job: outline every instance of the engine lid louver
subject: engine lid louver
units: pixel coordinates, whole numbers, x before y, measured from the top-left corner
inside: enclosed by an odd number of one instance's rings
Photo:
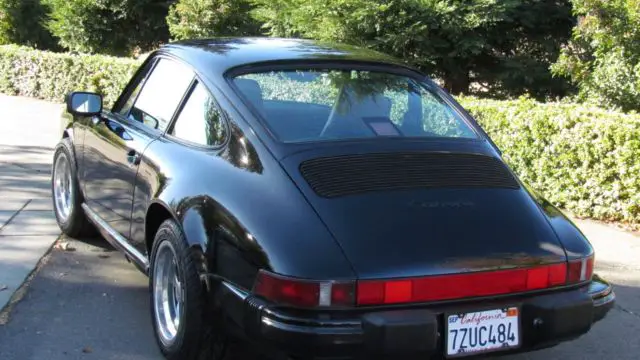
[[[301,174],[315,192],[321,197],[330,198],[375,191],[383,191],[422,188],[496,188],[519,189],[519,184],[504,164],[498,159],[483,155],[428,152],[430,153],[394,153],[349,155],[311,159],[301,163],[300,168]]]

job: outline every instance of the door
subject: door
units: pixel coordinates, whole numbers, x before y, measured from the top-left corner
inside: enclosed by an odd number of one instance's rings
[[[112,228],[125,238],[130,239],[131,216],[133,201],[134,184],[139,163],[147,146],[164,132],[193,79],[194,75],[186,66],[172,60],[161,58],[156,61],[150,62],[147,69],[135,80],[139,82],[130,86],[132,90],[127,99],[121,102],[122,106],[93,119],[89,124],[84,138],[84,162],[82,178],[87,205],[103,219]]]
[[[142,253],[146,252],[146,233],[145,229],[147,210],[154,197],[160,196],[167,187],[167,180],[171,179],[174,184],[185,184],[184,179],[189,178],[186,174],[194,166],[201,163],[202,156],[209,158],[214,150],[220,150],[229,137],[228,127],[221,112],[213,96],[201,82],[195,80],[179,111],[165,135],[164,139],[153,142],[146,150],[144,160],[140,165],[136,179],[132,217],[130,243]],[[185,186],[179,186],[178,194],[175,187],[168,190],[173,196],[174,205],[179,207],[181,202],[188,199],[181,196],[179,191],[184,190]]]

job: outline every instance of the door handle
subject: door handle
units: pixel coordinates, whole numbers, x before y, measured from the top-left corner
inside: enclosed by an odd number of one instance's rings
[[[131,165],[138,165],[140,162],[140,155],[137,151],[133,150],[129,150],[129,151],[127,154],[127,162]]]

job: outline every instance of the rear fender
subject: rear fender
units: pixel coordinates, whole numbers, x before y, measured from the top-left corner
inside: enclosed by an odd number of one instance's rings
[[[528,185],[524,184],[526,190],[538,205],[540,209],[547,219],[553,230],[565,249],[568,260],[583,258],[595,254],[592,246],[586,237],[579,229],[572,220],[561,211]]]
[[[168,208],[180,225],[182,229],[189,247],[194,250],[197,271],[210,287],[210,279],[223,279],[246,289],[250,289],[258,269],[269,266],[266,256],[252,241],[252,237],[233,215],[220,204],[208,196],[196,196],[162,203],[175,205]]]

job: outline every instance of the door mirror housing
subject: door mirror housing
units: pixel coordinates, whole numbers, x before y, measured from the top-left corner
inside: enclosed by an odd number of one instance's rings
[[[73,92],[68,95],[66,100],[67,110],[71,115],[90,116],[98,115],[102,112],[103,106],[103,100],[101,95],[95,93],[85,92]]]

